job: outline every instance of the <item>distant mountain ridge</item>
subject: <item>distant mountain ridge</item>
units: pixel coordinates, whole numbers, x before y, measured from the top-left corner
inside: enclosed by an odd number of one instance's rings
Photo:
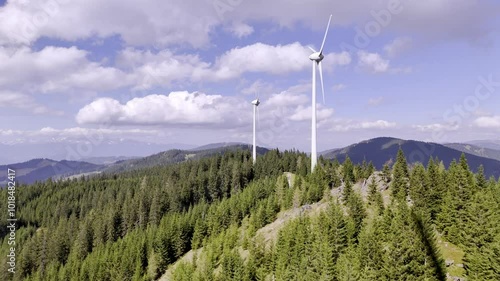
[[[103,156],[104,157],[93,157],[85,158],[81,159],[81,161],[90,163],[98,165],[110,165],[120,161],[135,159],[142,158],[138,156],[111,156],[107,157]]]
[[[219,153],[223,153],[232,150],[251,150],[253,145],[238,143],[234,144],[228,143],[217,143],[215,144],[211,144],[199,147],[194,150],[186,150],[174,149],[138,159],[127,160],[125,161],[120,161],[104,170],[104,172],[111,173],[133,170],[155,166],[168,165],[183,162],[189,160],[196,160],[205,157],[211,156]],[[269,151],[269,149],[261,147],[257,147],[257,154],[261,155]]]
[[[72,175],[98,171],[102,169],[105,166],[79,161],[71,161],[63,160],[59,161],[43,158],[36,159],[33,159],[26,162],[4,165],[0,166],[0,185],[4,185],[7,179],[7,168],[14,169],[16,172],[16,179],[19,183],[30,184],[34,183],[36,181],[44,181],[50,178],[55,179],[63,178]]]
[[[477,146],[490,149],[499,150],[500,150],[500,139],[498,140],[481,140],[471,141],[467,142],[467,144],[471,144]]]
[[[447,144],[443,144],[446,146],[463,152],[472,154],[477,156],[489,158],[493,159],[498,160],[500,161],[500,150],[493,149],[485,147],[482,147],[470,144],[465,143],[449,143]]]
[[[104,140],[96,144],[92,144],[91,149],[85,148],[85,153],[82,154],[78,153],[78,143],[69,141],[41,143],[32,143],[4,144],[0,143],[0,165],[4,165],[14,163],[19,163],[39,158],[45,158],[52,159],[57,161],[67,159],[78,161],[83,161],[87,158],[120,156],[131,157],[143,157],[171,149],[190,149],[194,147],[193,145],[182,144],[178,143],[164,144],[142,142],[129,140],[121,141]]]
[[[384,164],[394,162],[398,150],[401,146],[409,164],[420,162],[426,165],[430,158],[438,157],[447,167],[455,158],[457,161],[464,152],[469,165],[472,170],[476,171],[481,164],[484,166],[485,175],[498,177],[500,176],[500,161],[476,155],[451,148],[441,144],[410,140],[405,140],[387,137],[381,137],[360,142],[349,146],[324,153],[322,156],[327,159],[332,159],[337,158],[340,162],[344,161],[347,155],[355,163],[361,163],[363,160],[370,161],[375,165],[377,169],[382,169]]]
[[[7,168],[15,168],[18,182],[29,184],[38,181],[43,181],[50,178],[55,179],[71,178],[83,175],[88,175],[98,172],[115,173],[162,165],[169,165],[190,160],[195,160],[232,150],[252,150],[252,145],[241,143],[222,142],[201,146],[197,148],[188,150],[174,149],[139,158],[128,159],[128,157],[100,157],[88,159],[94,163],[80,161],[58,161],[45,158],[32,159],[26,162],[0,166],[0,185],[5,185]],[[483,164],[486,176],[500,177],[500,159],[495,159],[500,151],[464,144],[450,144],[444,145],[411,140],[405,140],[387,137],[381,137],[363,141],[343,148],[329,150],[319,153],[326,159],[337,159],[343,162],[348,154],[353,163],[360,163],[364,160],[373,162],[377,169],[382,169],[383,165],[394,161],[399,147],[403,149],[409,164],[420,162],[426,165],[430,157],[438,157],[447,167],[453,159],[458,160],[463,151],[472,170],[476,171],[479,165]],[[257,146],[257,154],[265,154],[269,149]],[[123,159],[111,164],[115,159]]]
[[[250,144],[247,144],[239,142],[221,142],[219,143],[214,143],[201,146],[190,149],[187,150],[192,151],[199,151],[204,150],[215,149],[225,147],[236,146],[240,146],[242,145],[247,146]]]

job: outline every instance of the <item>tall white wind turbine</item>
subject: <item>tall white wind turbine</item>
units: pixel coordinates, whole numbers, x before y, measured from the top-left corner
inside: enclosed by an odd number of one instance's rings
[[[312,47],[309,47],[313,53],[308,57],[312,62],[312,121],[311,154],[311,172],[314,170],[317,164],[317,135],[316,131],[317,129],[317,125],[316,116],[317,118],[316,109],[316,64],[319,69],[320,78],[323,97],[323,103],[325,99],[323,81],[322,66],[321,61],[324,59],[323,50],[327,36],[332,17],[332,14],[330,16],[321,47],[319,52],[315,51]]]
[[[252,156],[253,158],[253,162],[255,165],[257,155],[256,152],[256,122],[257,108],[260,104],[259,97],[251,102],[253,105],[253,152]]]

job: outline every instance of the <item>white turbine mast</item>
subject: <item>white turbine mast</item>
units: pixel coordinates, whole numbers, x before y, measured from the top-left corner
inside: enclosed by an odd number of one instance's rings
[[[320,52],[316,51],[311,47],[308,48],[313,52],[308,58],[312,61],[312,125],[311,148],[311,172],[313,172],[317,164],[317,134],[316,132],[317,128],[317,124],[316,117],[317,119],[316,104],[316,66],[318,67],[320,76],[322,92],[323,96],[323,102],[325,101],[324,86],[323,81],[322,66],[321,62],[324,58],[323,51],[328,32],[332,17],[332,14],[330,16],[321,47],[319,51]]]
[[[256,152],[256,116],[258,112],[258,107],[260,103],[260,101],[258,97],[257,98],[251,102],[253,106],[253,153],[252,151],[253,162],[255,165],[257,155]]]

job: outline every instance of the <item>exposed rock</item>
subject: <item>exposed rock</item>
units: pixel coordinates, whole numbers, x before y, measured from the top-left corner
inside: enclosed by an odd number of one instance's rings
[[[289,172],[286,172],[284,173],[287,178],[288,182],[289,188],[292,188],[293,186],[293,178],[292,176],[293,174]]]
[[[448,267],[454,264],[454,260],[448,260],[448,258],[445,262],[446,266]]]
[[[460,263],[461,264],[456,264],[457,267],[462,268],[464,267],[464,265]]]

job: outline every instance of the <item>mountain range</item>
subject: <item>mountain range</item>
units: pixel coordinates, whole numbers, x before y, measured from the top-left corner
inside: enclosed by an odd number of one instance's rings
[[[30,160],[26,162],[0,166],[0,185],[4,185],[6,181],[6,174],[7,168],[16,169],[18,182],[29,184],[38,181],[43,181],[50,178],[55,179],[73,178],[78,176],[101,172],[108,173],[115,173],[162,165],[169,165],[193,159],[194,160],[231,150],[251,150],[251,145],[240,143],[214,143],[186,150],[178,149],[173,149],[143,157],[119,156],[86,158],[81,161],[71,161],[63,160],[59,161],[43,158]],[[458,160],[463,152],[464,153],[472,170],[477,171],[478,165],[483,165],[485,175],[498,178],[500,174],[500,151],[489,147],[482,147],[478,145],[456,143],[444,144],[430,143],[412,140],[405,140],[387,137],[381,137],[360,142],[343,148],[327,150],[320,153],[326,159],[336,159],[343,162],[348,155],[353,163],[360,164],[364,160],[372,162],[377,169],[382,169],[384,164],[393,164],[398,150],[401,146],[410,165],[419,162],[425,164],[432,158],[439,158],[447,167],[453,159]],[[259,146],[256,152],[261,155],[270,150]]]
[[[483,156],[477,156],[478,152],[473,153],[467,152],[440,144],[411,140],[404,140],[395,138],[383,137],[363,141],[343,148],[327,151],[321,154],[326,159],[336,159],[342,163],[348,155],[352,162],[358,164],[364,160],[371,161],[377,169],[382,169],[384,164],[393,164],[398,150],[401,147],[410,165],[419,162],[425,165],[431,157],[436,158],[442,161],[447,168],[454,159],[458,160],[463,152],[464,153],[469,165],[473,171],[476,171],[480,165],[484,165],[484,172],[487,177],[494,175],[497,179],[500,175],[500,161],[496,159]],[[488,157],[492,157],[500,151],[489,151]]]
[[[143,157],[171,149],[191,149],[195,147],[191,145],[175,143],[169,144],[164,144],[150,143],[130,140],[118,141],[106,140],[101,143],[95,144],[91,143],[88,145],[73,141],[64,141],[41,143],[31,143],[27,142],[11,144],[0,143],[0,165],[22,162],[33,159],[44,158],[52,159],[57,161],[61,160],[88,161],[87,159],[121,156],[126,157]],[[82,151],[82,153],[77,152]]]
[[[457,143],[449,143],[447,144],[443,144],[446,146],[460,151],[478,156],[483,157],[494,159],[500,161],[500,147],[499,145],[498,149],[491,148],[489,148],[494,146],[481,146],[465,143],[467,144]]]
[[[7,178],[7,169],[14,169],[16,172],[16,181],[20,183],[29,184],[33,183],[36,181],[43,181],[50,178],[57,179],[72,175],[95,172],[102,170],[105,166],[79,161],[70,161],[64,160],[58,161],[40,158],[41,159],[33,159],[26,162],[0,166],[0,185],[5,185]]]

